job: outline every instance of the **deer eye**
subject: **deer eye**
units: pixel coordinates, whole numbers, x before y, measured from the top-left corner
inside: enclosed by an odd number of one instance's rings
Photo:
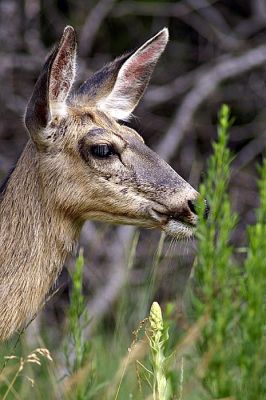
[[[111,156],[116,154],[116,152],[113,146],[112,145],[104,144],[95,144],[97,145],[93,145],[90,147],[90,151],[93,156],[101,158],[107,158]]]

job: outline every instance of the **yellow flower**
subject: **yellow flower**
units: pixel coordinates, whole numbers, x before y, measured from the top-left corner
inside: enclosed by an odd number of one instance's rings
[[[151,306],[149,319],[152,331],[155,333],[159,331],[161,332],[163,329],[163,321],[162,314],[160,306],[157,302],[153,302],[152,306]]]

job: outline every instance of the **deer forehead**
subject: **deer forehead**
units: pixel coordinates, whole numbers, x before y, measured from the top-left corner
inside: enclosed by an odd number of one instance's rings
[[[115,141],[119,138],[124,142],[128,142],[132,137],[143,143],[143,139],[135,130],[124,125],[121,125],[105,113],[96,109],[84,107],[69,107],[67,111],[67,115],[62,118],[54,117],[46,129],[46,137],[50,139],[54,144],[59,143],[64,148],[76,148],[77,143],[84,137],[88,140],[91,138],[94,142],[97,141],[97,135],[94,134],[98,127],[101,129],[101,135],[99,135],[99,139],[103,140],[105,139],[109,142],[113,140]]]

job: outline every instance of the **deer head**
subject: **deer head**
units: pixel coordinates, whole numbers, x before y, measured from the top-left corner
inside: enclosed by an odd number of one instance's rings
[[[25,114],[25,123],[36,149],[38,161],[38,175],[45,194],[53,208],[80,225],[87,219],[104,221],[114,223],[139,225],[146,227],[159,227],[168,234],[177,237],[190,237],[197,222],[194,205],[198,193],[154,152],[145,145],[143,140],[137,132],[120,122],[129,118],[144,92],[156,63],[164,50],[168,40],[168,30],[165,28],[135,51],[123,55],[101,69],[88,79],[77,90],[73,89],[76,61],[76,39],[74,29],[67,25],[59,44],[46,61],[36,84]]]

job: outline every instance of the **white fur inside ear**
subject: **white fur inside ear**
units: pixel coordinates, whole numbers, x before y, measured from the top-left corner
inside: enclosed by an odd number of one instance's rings
[[[109,114],[116,119],[123,120],[129,119],[130,115],[137,105],[149,81],[150,77],[155,65],[165,48],[168,40],[168,29],[165,28],[149,40],[134,53],[123,65],[119,71],[116,81],[112,90],[107,96],[99,100],[97,104],[99,109]]]
[[[50,110],[52,118],[57,117],[61,117],[59,118],[66,117],[68,113],[68,108],[65,102],[52,101],[51,103],[50,101]]]
[[[58,116],[62,117],[67,115],[67,99],[68,97],[75,79],[76,71],[76,42],[73,28],[66,26],[63,37],[60,42],[57,54],[52,64],[51,69],[49,83],[49,106],[52,117]]]
[[[112,96],[108,96],[104,99],[101,99],[98,103],[97,105],[98,109],[107,113],[112,117],[117,120],[126,121],[130,119],[131,112],[133,111],[134,107],[131,107],[130,97],[127,100],[126,96],[121,97],[117,96],[118,97]]]
[[[67,99],[69,95],[70,91],[75,79],[76,73],[76,54],[74,54],[73,59],[71,64],[60,70],[60,82],[51,80],[50,84],[50,88],[49,105],[52,118],[53,117],[63,117],[67,116],[68,111],[67,103]]]

